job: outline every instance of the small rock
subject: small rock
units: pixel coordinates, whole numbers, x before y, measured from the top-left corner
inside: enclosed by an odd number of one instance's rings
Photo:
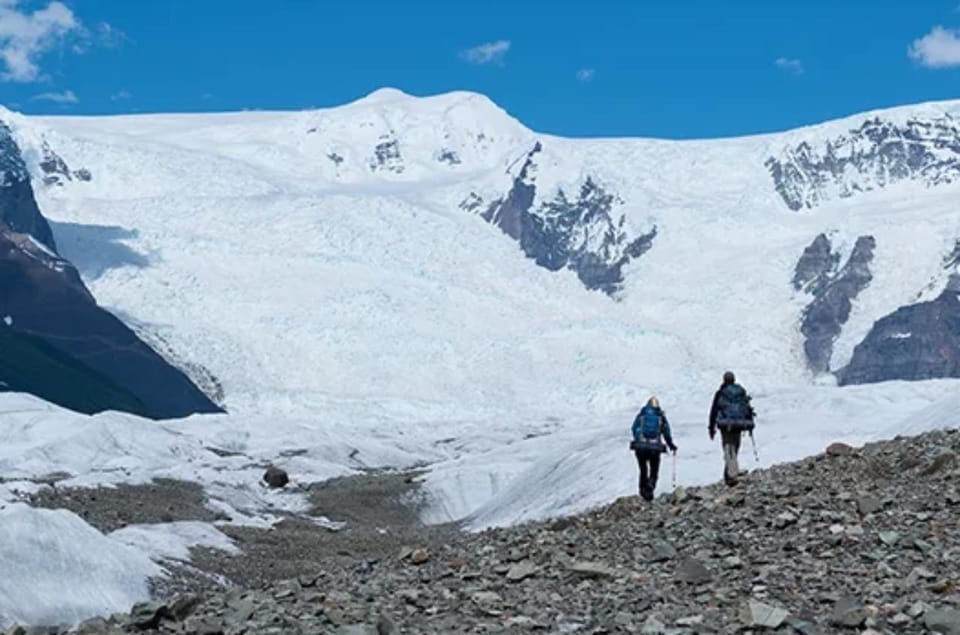
[[[929,589],[934,592],[940,594],[946,593],[950,591],[954,588],[954,582],[949,579],[943,579],[937,581],[933,583],[928,586]]]
[[[951,450],[947,449],[943,449],[921,472],[923,476],[929,476],[954,468],[958,462],[957,454]]]
[[[693,584],[704,584],[710,581],[713,576],[709,569],[701,562],[694,558],[686,558],[678,565],[675,577],[681,581]]]
[[[863,625],[869,615],[869,613],[863,605],[851,598],[844,598],[836,602],[830,620],[831,624],[849,628],[855,628]]]
[[[315,588],[319,579],[319,576],[315,575],[300,574],[297,579],[299,584],[302,588]]]
[[[420,599],[420,592],[415,589],[402,589],[397,591],[395,595],[406,603],[412,605],[416,606]]]
[[[752,628],[762,628],[777,629],[789,616],[789,612],[781,608],[771,606],[752,599],[745,606],[742,612],[741,617],[742,621]]]
[[[221,635],[225,632],[223,626],[215,617],[202,618],[198,616],[192,616],[182,624],[181,632],[188,633],[191,635]]]
[[[109,625],[105,619],[99,617],[95,617],[84,621],[76,628],[75,635],[100,635],[108,631]]]
[[[498,593],[490,591],[479,591],[472,594],[471,597],[472,601],[479,605],[485,606],[502,604],[503,599]]]
[[[677,551],[672,544],[664,540],[654,540],[649,543],[650,558],[649,556],[650,562],[662,562],[674,559],[677,555]]]
[[[132,609],[130,615],[130,623],[135,627],[141,630],[155,629],[159,624],[160,620],[168,613],[168,605],[157,602],[143,602],[135,605]]]
[[[950,635],[960,635],[960,610],[929,610],[924,615],[924,625],[931,631],[935,633],[944,633]]]
[[[506,574],[507,579],[512,582],[518,582],[535,575],[538,571],[538,568],[530,561],[523,561],[517,563],[510,567]]]
[[[796,523],[798,519],[797,516],[790,512],[783,512],[774,517],[773,526],[776,529],[783,529]]]
[[[863,516],[865,516],[876,512],[882,509],[884,505],[882,500],[876,496],[868,495],[863,495],[858,497],[856,501],[858,512]]]
[[[882,576],[888,578],[895,578],[899,577],[899,573],[889,565],[885,562],[880,562],[877,566],[877,572]]]
[[[263,480],[270,488],[284,488],[289,482],[289,477],[286,471],[271,465],[266,471],[263,476]]]
[[[667,631],[665,624],[656,617],[651,614],[645,621],[640,631],[642,635],[665,635]]]
[[[572,572],[587,578],[599,578],[604,577],[611,578],[617,576],[617,571],[601,563],[585,561],[576,561],[571,564],[569,568]]]
[[[412,551],[409,556],[410,562],[416,565],[421,565],[425,563],[430,560],[430,555],[429,551],[423,548],[419,548]]]
[[[851,446],[841,442],[836,442],[829,445],[826,449],[826,454],[832,457],[849,456],[856,455],[856,450]]]
[[[911,605],[907,612],[910,617],[915,619],[922,616],[929,610],[929,606],[925,602],[918,601]]]
[[[685,617],[675,620],[675,624],[682,627],[690,627],[702,624],[704,620],[704,615],[696,615]]]
[[[895,531],[881,531],[878,535],[880,541],[884,544],[891,547],[896,545],[900,540],[900,534]]]
[[[393,635],[398,632],[396,625],[389,615],[382,613],[379,617],[376,629],[377,629],[377,635]]]
[[[904,625],[911,622],[912,618],[904,613],[900,612],[892,616],[887,620],[891,625],[898,626]]]

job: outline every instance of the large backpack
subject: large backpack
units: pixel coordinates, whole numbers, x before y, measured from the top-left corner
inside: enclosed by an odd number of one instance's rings
[[[734,383],[723,386],[720,391],[720,396],[718,402],[718,419],[733,420],[746,420],[751,419],[753,414],[750,403],[750,399],[745,390],[738,384]]]
[[[652,441],[659,441],[661,430],[661,416],[659,410],[646,404],[641,410],[639,414],[641,421],[640,431],[642,439]]]

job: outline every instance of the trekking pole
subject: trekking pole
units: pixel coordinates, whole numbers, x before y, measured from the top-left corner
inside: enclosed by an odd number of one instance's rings
[[[677,490],[677,457],[676,452],[673,452],[672,478],[672,484],[673,490]]]
[[[753,452],[755,457],[755,461],[759,464],[759,457],[753,431],[752,430],[750,431],[751,443],[753,448]]]

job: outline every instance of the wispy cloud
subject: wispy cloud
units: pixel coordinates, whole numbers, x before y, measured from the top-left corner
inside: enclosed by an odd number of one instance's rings
[[[802,62],[798,59],[779,57],[774,62],[777,67],[795,75],[803,74],[805,70]]]
[[[585,68],[577,71],[576,76],[577,80],[581,82],[585,83],[589,82],[593,80],[596,74],[595,69],[591,68]]]
[[[60,92],[48,92],[35,95],[31,97],[31,101],[47,101],[63,105],[70,104],[75,104],[79,102],[79,99],[72,90],[68,90]]]
[[[908,49],[908,56],[924,66],[931,68],[946,68],[960,65],[960,32],[937,25],[926,35],[914,41]]]
[[[82,33],[82,25],[70,9],[60,1],[51,2],[44,8],[29,12],[19,9],[20,0],[0,0],[0,62],[3,68],[0,77],[2,81],[33,82],[42,78],[38,62],[42,55],[58,46],[68,35]]]
[[[132,93],[124,89],[123,89],[110,96],[111,101],[122,101],[132,99],[133,97]]]
[[[122,46],[129,38],[125,32],[113,26],[106,22],[101,22],[96,26],[95,37],[96,42],[101,46],[108,48],[116,48]]]
[[[461,57],[471,63],[477,64],[502,63],[505,56],[511,47],[511,42],[507,40],[499,40],[497,41],[484,43],[461,52]]]

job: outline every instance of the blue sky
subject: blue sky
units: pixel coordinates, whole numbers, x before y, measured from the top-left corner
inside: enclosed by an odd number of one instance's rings
[[[785,1],[531,1],[269,0],[0,0],[0,103],[27,113],[64,114],[311,108],[342,104],[386,85],[419,95],[469,89],[484,93],[534,130],[573,136],[718,137],[784,129],[879,107],[960,97],[960,0]]]

